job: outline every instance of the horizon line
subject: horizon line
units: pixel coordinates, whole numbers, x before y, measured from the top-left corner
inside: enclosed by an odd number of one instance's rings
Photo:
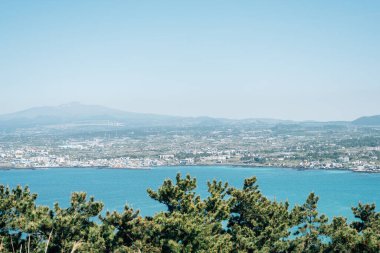
[[[249,120],[269,120],[284,121],[288,121],[296,123],[320,123],[343,122],[351,122],[364,117],[370,117],[380,115],[380,114],[368,115],[363,115],[351,120],[318,120],[310,119],[302,120],[290,119],[286,119],[273,117],[246,117],[242,118],[222,117],[206,115],[188,116],[162,113],[142,112],[131,111],[110,106],[98,104],[89,104],[77,101],[71,101],[71,102],[53,105],[39,105],[11,112],[4,113],[0,113],[0,116],[3,116],[15,114],[22,112],[39,108],[56,108],[60,107],[77,105],[86,106],[91,106],[102,107],[106,109],[112,110],[116,110],[121,112],[130,113],[152,115],[173,117],[190,118],[206,118],[219,119],[240,121]]]

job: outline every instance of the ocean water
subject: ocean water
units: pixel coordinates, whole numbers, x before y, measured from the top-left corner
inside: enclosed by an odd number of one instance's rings
[[[282,201],[288,200],[291,205],[303,203],[310,192],[314,192],[320,197],[319,206],[319,211],[329,216],[345,216],[352,220],[351,206],[356,206],[359,202],[380,204],[380,174],[355,173],[350,171],[300,170],[281,168],[256,168],[217,166],[201,167],[195,166],[193,167],[160,167],[149,170],[105,169],[60,168],[35,170],[0,170],[0,184],[7,185],[13,187],[17,185],[28,185],[33,193],[38,193],[37,203],[52,206],[54,202],[58,202],[63,206],[67,206],[72,192],[83,191],[105,203],[105,210],[116,210],[121,211],[126,204],[135,209],[139,209],[142,215],[151,215],[164,209],[163,205],[149,198],[146,191],[147,188],[157,189],[162,183],[164,179],[170,178],[175,179],[176,173],[188,174],[197,178],[198,186],[197,192],[203,197],[207,197],[207,181],[215,179],[224,181],[235,187],[242,187],[244,179],[253,176],[257,177],[259,186],[264,195],[271,199]]]

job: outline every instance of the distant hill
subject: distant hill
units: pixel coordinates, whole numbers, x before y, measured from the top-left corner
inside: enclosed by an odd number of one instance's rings
[[[353,121],[352,123],[356,125],[369,126],[380,126],[380,115],[376,115],[374,116],[369,116],[361,117]]]
[[[0,120],[9,120],[11,121],[17,119],[32,120],[41,119],[45,118],[54,121],[64,121],[81,120],[92,119],[100,116],[109,118],[120,117],[124,116],[126,114],[124,112],[99,106],[89,105],[83,105],[79,103],[71,103],[58,106],[54,106],[36,107],[14,113],[3,115],[0,116]]]
[[[78,103],[71,103],[58,106],[51,106],[37,107],[9,114],[0,115],[0,128],[38,127],[43,126],[68,124],[93,125],[116,125],[131,127],[170,126],[191,126],[198,125],[211,126],[232,123],[233,120],[213,118],[209,117],[185,117],[161,115],[129,112],[118,110],[96,105],[86,105]]]
[[[338,125],[336,126],[357,125],[380,125],[380,116],[363,117],[351,122],[340,121],[328,122],[306,121],[301,122],[297,121],[260,118],[251,118],[238,120],[221,118],[205,117],[186,117],[139,113],[129,112],[96,105],[86,105],[79,103],[71,103],[58,106],[50,106],[36,107],[13,113],[0,115],[0,129],[9,129],[39,127],[77,127],[90,126],[100,128],[112,126],[125,127],[202,127],[225,126],[262,126],[264,127],[280,125],[301,125],[307,127],[316,127]]]

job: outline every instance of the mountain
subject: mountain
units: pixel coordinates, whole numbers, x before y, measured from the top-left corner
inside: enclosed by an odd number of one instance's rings
[[[264,127],[280,125],[299,125],[312,127],[316,127],[338,125],[380,125],[380,116],[363,117],[351,122],[328,122],[306,121],[301,122],[297,121],[283,120],[260,118],[253,118],[237,120],[232,119],[205,117],[185,117],[129,112],[96,105],[86,105],[76,102],[57,106],[52,106],[36,107],[21,111],[4,115],[0,115],[0,129],[9,129],[39,127],[90,127],[88,126],[100,128],[112,126],[137,127],[191,127],[236,126],[262,126]]]
[[[36,107],[14,113],[4,115],[0,116],[0,119],[7,120],[11,120],[23,118],[24,119],[30,119],[30,120],[41,117],[52,117],[58,119],[71,119],[88,118],[95,117],[101,115],[108,115],[121,116],[126,113],[121,111],[99,106],[93,105],[84,105],[76,102],[58,106],[54,106]]]
[[[233,120],[204,117],[184,117],[150,114],[129,112],[118,110],[96,105],[86,105],[78,103],[70,103],[58,106],[51,106],[37,107],[9,114],[0,115],[0,128],[13,128],[36,127],[56,125],[65,125],[69,124],[80,125],[119,125],[132,127],[151,126],[184,126],[203,125],[208,126],[224,124],[231,122]]]
[[[352,123],[356,125],[365,126],[380,126],[380,115],[376,115],[374,116],[369,116],[361,117],[353,121]]]

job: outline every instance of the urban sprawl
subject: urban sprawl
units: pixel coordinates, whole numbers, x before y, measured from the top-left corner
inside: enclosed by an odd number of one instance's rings
[[[110,129],[90,129],[82,130],[63,128],[17,130],[0,133],[0,168],[6,169],[17,168],[87,167],[96,167],[142,169],[147,169],[157,166],[202,165],[228,165],[262,167],[284,167],[304,169],[346,169],[361,172],[380,172],[380,130],[375,128],[347,126],[343,125],[282,124],[270,126],[229,126],[207,127],[171,128],[152,128],[126,129],[119,125],[115,125]]]

